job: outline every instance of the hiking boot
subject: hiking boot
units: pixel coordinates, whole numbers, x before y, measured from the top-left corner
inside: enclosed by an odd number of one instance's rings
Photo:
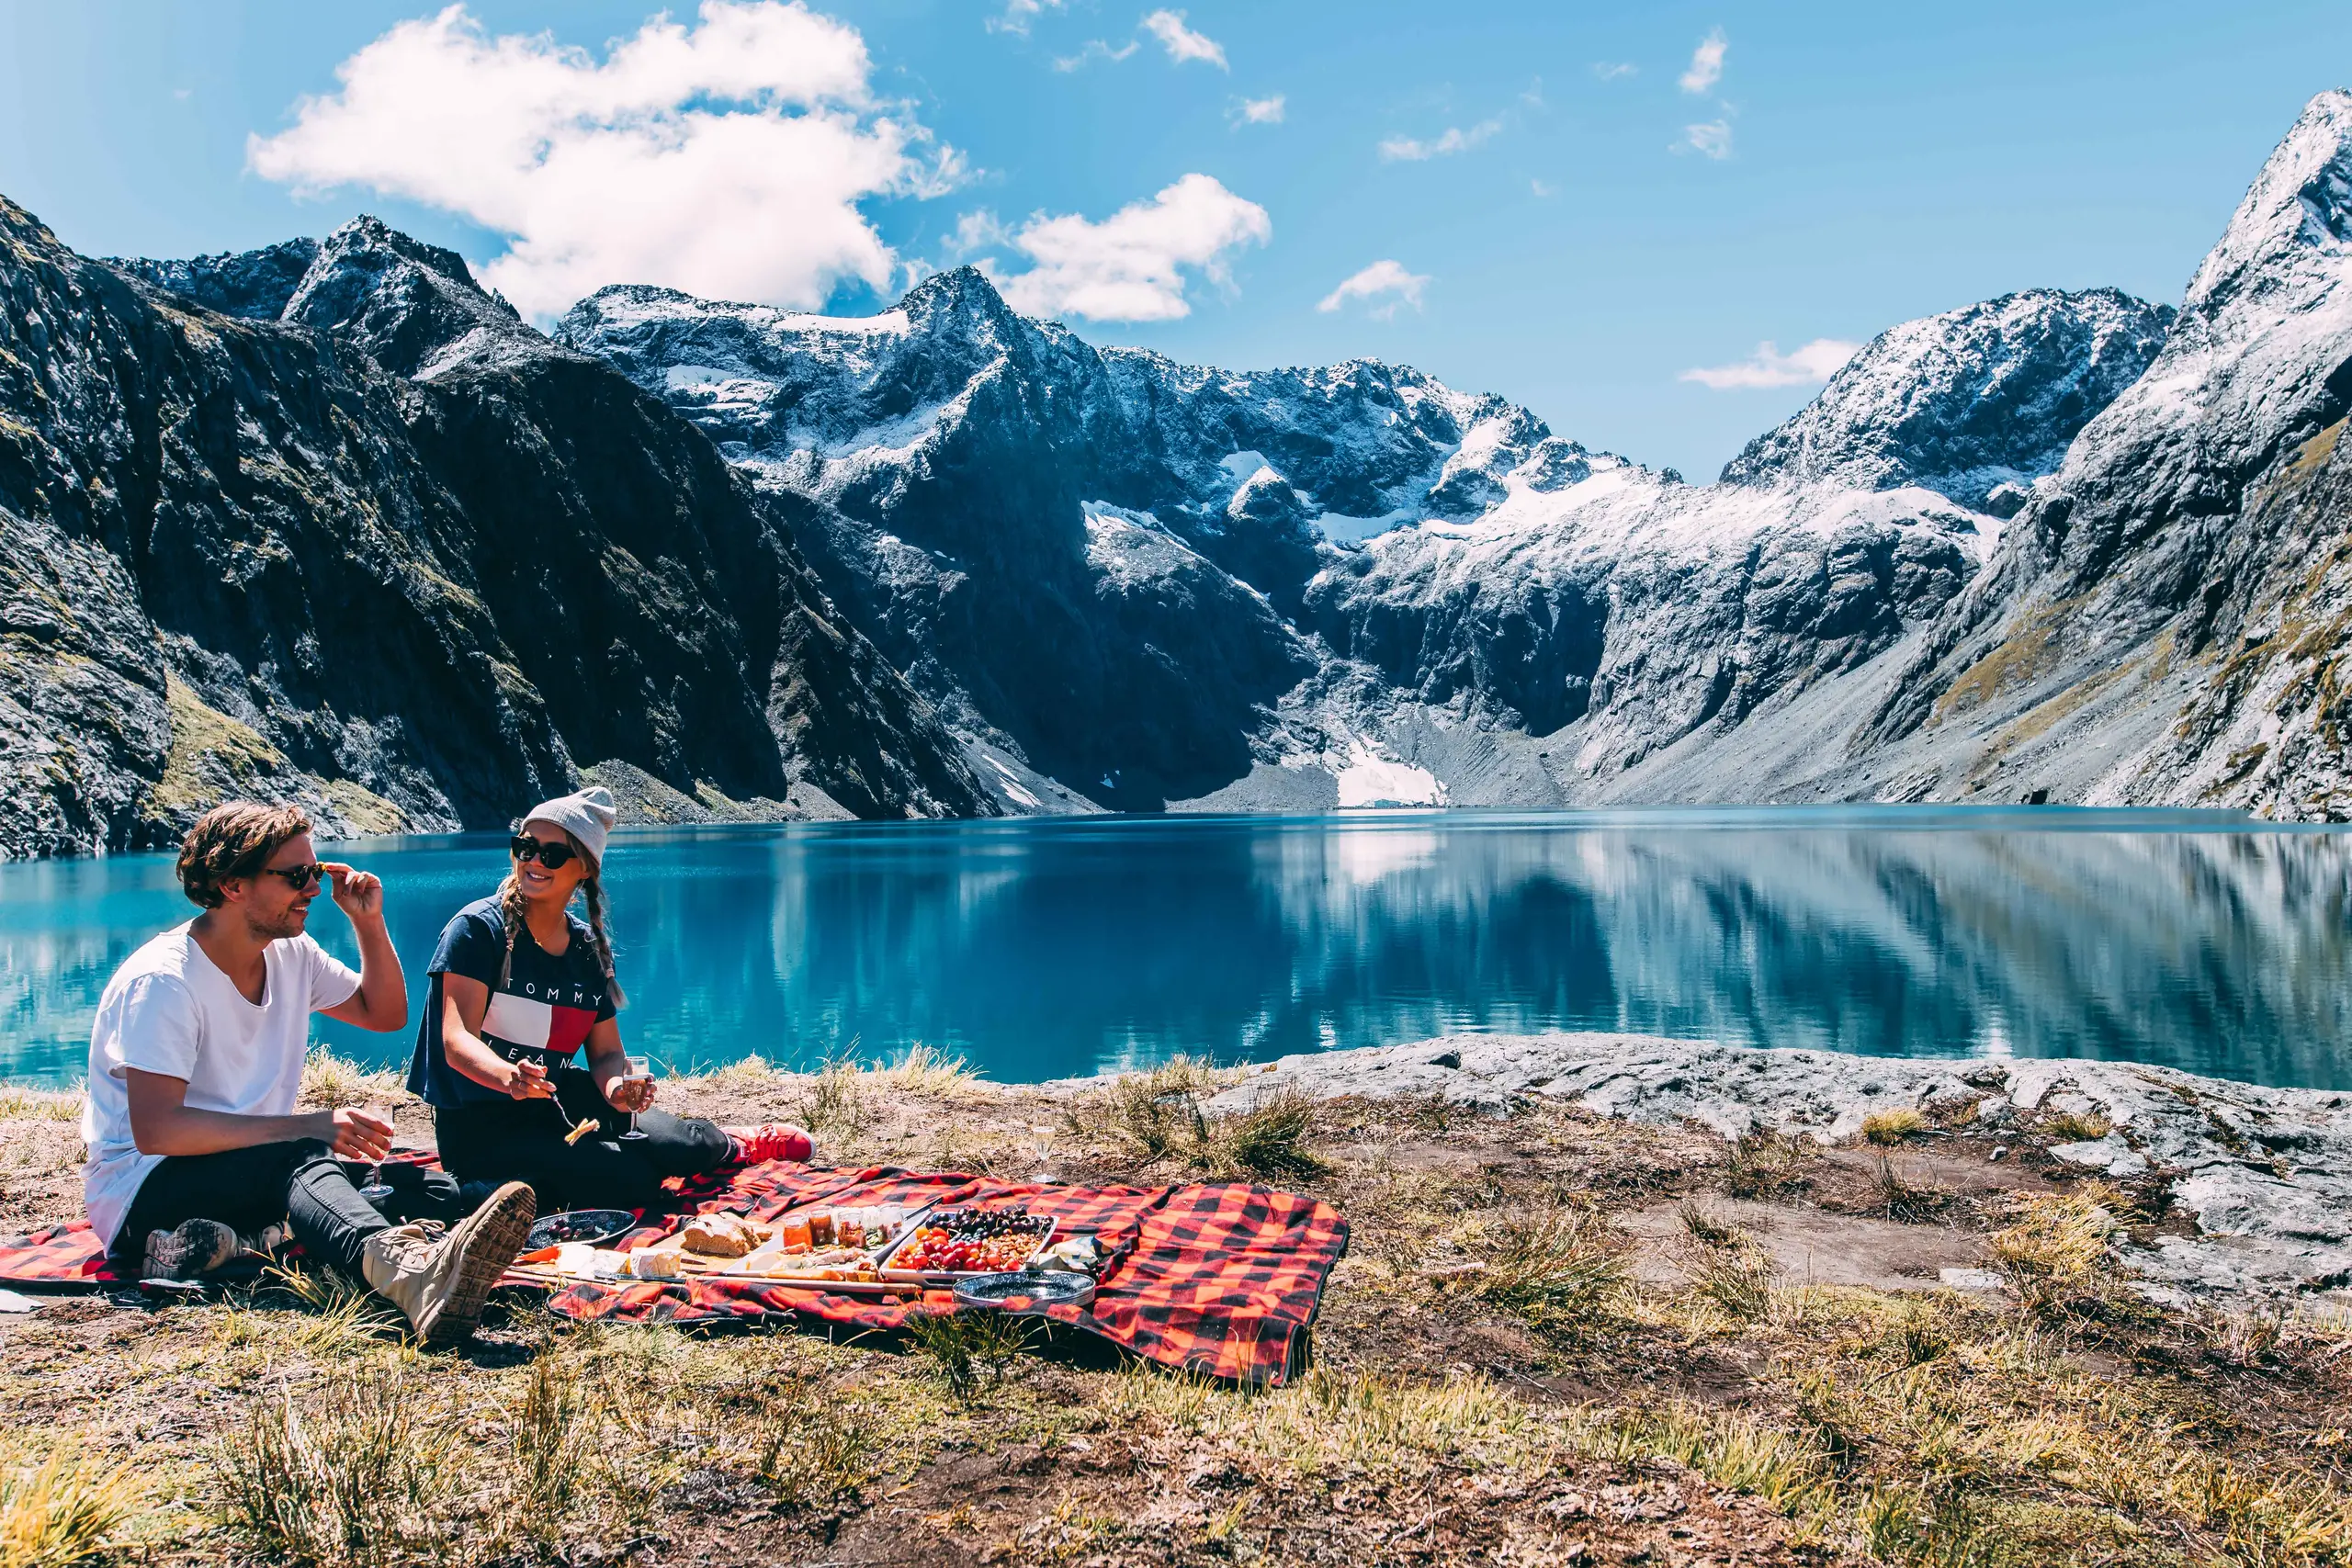
[[[524,1246],[537,1210],[533,1190],[522,1182],[509,1182],[497,1189],[477,1211],[451,1230],[429,1220],[376,1232],[365,1243],[361,1268],[369,1285],[401,1309],[421,1338],[431,1344],[449,1343],[468,1337],[478,1325],[489,1292]]]
[[[748,1166],[774,1160],[805,1163],[813,1156],[813,1140],[808,1133],[794,1125],[769,1123],[754,1128],[736,1130],[729,1133],[738,1163]]]
[[[193,1280],[223,1266],[241,1252],[238,1234],[229,1225],[210,1219],[190,1218],[170,1232],[158,1229],[150,1232],[145,1243],[142,1278],[181,1281]]]

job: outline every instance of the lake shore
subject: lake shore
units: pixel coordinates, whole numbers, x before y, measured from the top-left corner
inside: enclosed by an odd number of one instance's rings
[[[138,1561],[190,1562],[294,1551],[240,1488],[294,1421],[314,1468],[361,1463],[369,1408],[424,1433],[374,1534],[321,1561],[1094,1562],[2331,1562],[2352,1551],[2352,1507],[2336,1472],[2352,1337],[2316,1274],[2290,1277],[2282,1259],[2299,1245],[2323,1262],[2335,1220],[2344,1096],[2264,1089],[2110,1063],[1890,1061],[1621,1036],[1464,1036],[1224,1070],[1186,1063],[1125,1077],[996,1087],[924,1053],[886,1067],[791,1075],[754,1059],[662,1086],[673,1107],[741,1122],[786,1116],[813,1125],[823,1158],[1102,1183],[1249,1178],[1317,1193],[1348,1214],[1354,1239],[1326,1295],[1313,1371],[1292,1388],[1253,1396],[1111,1366],[1070,1345],[957,1373],[938,1348],[564,1325],[519,1304],[458,1354],[419,1354],[364,1296],[313,1284],[153,1313],[67,1297],[0,1322],[10,1466],[56,1465],[120,1508],[109,1529]],[[79,1201],[72,1097],[9,1091],[0,1100],[0,1229],[71,1216]],[[314,1101],[397,1103],[403,1142],[429,1142],[429,1122],[386,1078],[325,1059],[306,1085]],[[515,1446],[578,1473],[555,1495],[515,1475]]]

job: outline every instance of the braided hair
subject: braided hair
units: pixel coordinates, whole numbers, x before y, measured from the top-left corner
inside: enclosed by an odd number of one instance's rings
[[[627,1005],[625,995],[616,975],[611,945],[605,921],[605,908],[599,863],[567,831],[564,839],[588,869],[580,889],[584,895],[592,943],[612,1002],[616,1010]],[[513,953],[517,936],[525,925],[526,904],[516,872],[510,871],[497,890],[506,943],[498,985],[503,989],[511,978]]]

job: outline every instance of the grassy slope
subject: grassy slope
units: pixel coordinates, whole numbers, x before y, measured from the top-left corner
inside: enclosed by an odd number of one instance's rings
[[[1185,1066],[1071,1100],[991,1087],[925,1060],[897,1069],[794,1077],[752,1063],[664,1086],[678,1108],[813,1122],[835,1157],[1098,1180],[1261,1173],[1338,1202],[1355,1228],[1317,1329],[1318,1367],[1295,1388],[1255,1397],[1107,1363],[1085,1343],[1029,1348],[956,1326],[905,1345],[568,1326],[518,1306],[458,1354],[422,1354],[366,1295],[329,1279],[149,1315],[76,1298],[0,1322],[0,1566],[65,1560],[78,1540],[130,1561],[200,1562],[233,1555],[363,1565],[448,1561],[998,1562],[2328,1563],[2352,1559],[2352,1507],[2342,1484],[2346,1337],[2264,1319],[2156,1315],[2108,1275],[2102,1242],[2114,1226],[2162,1224],[2122,1190],[2054,1177],[2030,1146],[1992,1166],[1982,1144],[1924,1125],[1876,1128],[1884,1146],[1843,1151],[1626,1127],[1550,1107],[1486,1121],[1435,1104],[1281,1104],[1248,1123],[1202,1122],[1189,1100],[1216,1076]],[[78,1191],[70,1098],[0,1097],[0,1225],[71,1213]],[[1850,1285],[1904,1247],[2000,1267],[2014,1288],[1999,1296]],[[318,1098],[392,1101],[392,1086],[329,1063],[311,1075]]]

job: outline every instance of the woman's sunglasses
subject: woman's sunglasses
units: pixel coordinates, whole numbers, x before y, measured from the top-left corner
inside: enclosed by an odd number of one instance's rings
[[[529,863],[535,859],[549,871],[557,870],[571,862],[578,852],[567,844],[560,842],[544,842],[526,835],[516,835],[510,840],[510,852],[518,863]]]

